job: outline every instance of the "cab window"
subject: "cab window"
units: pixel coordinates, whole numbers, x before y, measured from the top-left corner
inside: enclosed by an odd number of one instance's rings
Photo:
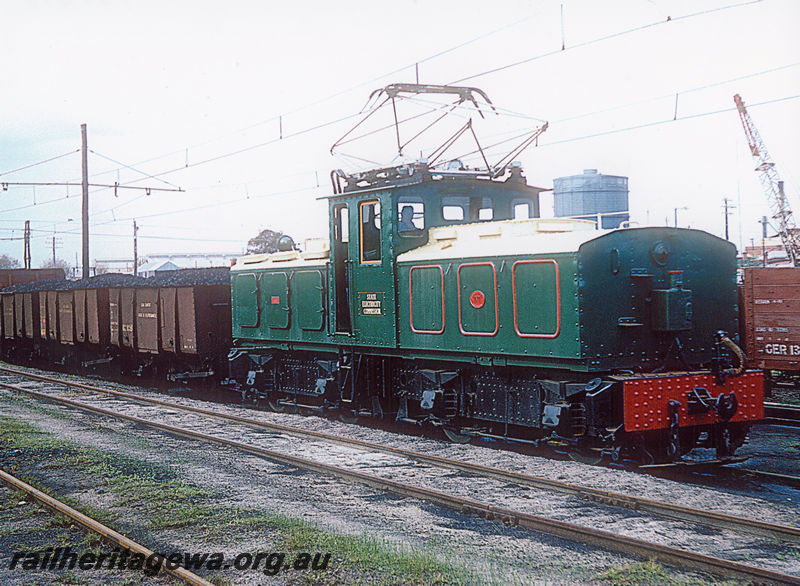
[[[400,236],[419,236],[421,231],[425,228],[424,205],[421,199],[411,198],[399,198],[398,203],[397,217],[398,219],[398,232]]]
[[[442,218],[446,221],[462,221],[468,216],[469,202],[469,198],[464,196],[447,196],[442,198]]]
[[[522,202],[516,201],[513,205],[513,215],[514,219],[527,219],[531,217],[531,206],[529,202]]]
[[[487,197],[474,197],[470,199],[471,213],[470,215],[472,220],[489,221],[493,219],[494,215],[492,199]]]
[[[377,263],[381,261],[381,217],[380,202],[376,200],[372,200],[359,203],[360,263]]]

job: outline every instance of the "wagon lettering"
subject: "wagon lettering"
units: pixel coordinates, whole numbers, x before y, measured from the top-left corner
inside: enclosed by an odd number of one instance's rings
[[[772,344],[766,344],[764,348],[764,352],[769,355],[792,356],[800,356],[800,344],[782,344],[774,343]]]

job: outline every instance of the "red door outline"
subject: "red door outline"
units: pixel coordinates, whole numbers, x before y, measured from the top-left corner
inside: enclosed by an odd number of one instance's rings
[[[445,305],[444,282],[444,271],[440,265],[415,265],[409,269],[409,312],[410,328],[413,333],[438,335],[443,334],[445,327]],[[434,269],[432,268],[438,269],[440,273],[441,283],[442,320],[442,327],[439,331],[431,330],[419,330],[415,329],[413,321],[413,304],[412,281],[412,274],[415,269]]]
[[[499,330],[499,316],[498,305],[497,282],[497,271],[495,265],[490,262],[477,262],[475,263],[465,263],[460,265],[457,271],[458,304],[459,314],[459,330],[463,335],[472,336],[495,336]],[[464,330],[462,323],[461,300],[460,273],[462,268],[472,266],[492,266],[494,280],[495,314],[495,328],[493,332],[471,332]]]
[[[518,336],[525,338],[539,338],[552,339],[558,337],[560,332],[561,318],[560,293],[560,283],[558,263],[552,259],[541,259],[539,260],[522,260],[514,262],[512,266],[512,291],[513,299],[514,321],[515,330]],[[520,332],[518,325],[517,312],[517,294],[515,268],[520,264],[540,264],[542,263],[550,263],[554,265],[555,269],[556,295],[556,329],[554,333],[548,334],[532,334]]]

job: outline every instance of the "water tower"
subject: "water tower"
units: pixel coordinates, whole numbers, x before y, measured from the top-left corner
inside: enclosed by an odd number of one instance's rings
[[[629,220],[628,196],[628,177],[601,174],[595,169],[586,169],[582,174],[563,177],[554,179],[554,216],[559,217],[576,217],[595,221],[600,213],[601,226],[604,230],[618,228],[621,223]]]

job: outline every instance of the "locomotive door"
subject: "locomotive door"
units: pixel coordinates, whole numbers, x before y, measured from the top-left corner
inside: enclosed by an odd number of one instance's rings
[[[358,200],[354,209],[355,231],[350,240],[351,293],[353,316],[353,326],[356,343],[387,347],[396,345],[395,304],[391,231],[392,222],[389,193],[362,197]]]
[[[336,317],[331,321],[336,333],[348,335],[352,333],[351,301],[350,297],[351,283],[351,263],[349,237],[350,230],[348,209],[347,204],[337,204],[332,207],[333,229],[331,252],[332,262],[332,268],[330,280],[331,300],[331,314]]]

